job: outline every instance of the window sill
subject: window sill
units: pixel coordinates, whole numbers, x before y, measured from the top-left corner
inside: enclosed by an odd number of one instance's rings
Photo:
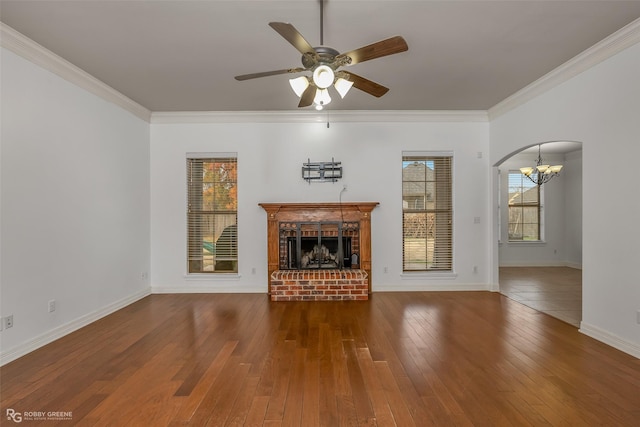
[[[530,245],[534,246],[539,245],[543,245],[547,243],[547,242],[543,240],[539,240],[537,241],[508,241],[507,243],[510,245],[518,245],[516,246],[523,245],[525,246]]]
[[[239,280],[242,276],[238,273],[191,273],[184,276],[187,281],[220,281]]]
[[[421,271],[419,272],[404,272],[400,274],[401,279],[405,280],[409,280],[438,279],[457,279],[457,273],[451,272],[425,272]]]

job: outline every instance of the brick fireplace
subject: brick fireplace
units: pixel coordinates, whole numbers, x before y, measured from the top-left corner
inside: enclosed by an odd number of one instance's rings
[[[379,202],[346,202],[344,203],[261,203],[260,205],[267,213],[268,268],[269,293],[273,301],[310,300],[356,300],[367,299],[371,289],[371,212]]]

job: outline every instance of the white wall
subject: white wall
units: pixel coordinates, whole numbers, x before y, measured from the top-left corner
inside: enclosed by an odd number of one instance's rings
[[[500,174],[500,208],[501,214],[499,254],[499,266],[569,266],[580,269],[581,263],[581,211],[582,207],[581,186],[581,151],[566,155],[558,154],[544,154],[544,145],[541,146],[545,163],[564,165],[560,175],[542,186],[543,219],[543,234],[541,242],[508,242],[508,175],[510,170],[518,171],[520,167],[534,165],[538,154],[519,153],[506,160],[499,166]]]
[[[142,120],[2,48],[1,242],[1,316],[14,315],[14,327],[1,332],[2,359],[6,362],[63,334],[149,291],[149,282],[141,274],[149,271],[149,124]],[[56,300],[56,312],[48,313],[48,300]]]
[[[564,233],[564,259],[565,265],[575,268],[582,268],[582,247],[583,243],[582,234],[582,195],[583,191],[582,180],[582,149],[565,154],[563,163],[562,182],[564,193],[564,206],[565,210]]]
[[[640,308],[640,271],[638,267],[640,231],[636,224],[640,214],[640,200],[637,196],[637,163],[640,156],[640,44],[636,44],[516,109],[491,121],[491,158],[493,164],[523,146],[551,140],[582,141],[583,187],[582,231],[583,241],[583,316],[581,331],[635,355],[640,355],[640,325],[637,321],[637,313]]]
[[[488,123],[424,123],[336,122],[327,128],[326,123],[194,123],[151,124],[151,281],[154,292],[267,292],[266,237],[266,214],[257,204],[261,202],[337,202],[344,183],[349,188],[343,195],[343,201],[376,201],[381,203],[372,213],[372,286],[374,291],[412,289],[488,289],[489,208]],[[195,278],[186,274],[185,157],[188,152],[238,152],[239,242],[239,276]],[[452,151],[454,155],[454,252],[455,275],[402,275],[401,162],[403,150]],[[342,161],[343,179],[337,183],[308,183],[301,178],[301,165],[307,161],[332,161]],[[480,224],[474,224],[474,217],[480,217]],[[478,273],[473,273],[473,265],[478,266]]]

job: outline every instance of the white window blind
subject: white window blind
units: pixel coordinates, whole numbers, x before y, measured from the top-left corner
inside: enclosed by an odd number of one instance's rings
[[[404,155],[402,163],[403,225],[403,271],[452,271],[452,221],[453,215],[452,192],[452,156],[448,155],[438,156]]]
[[[188,273],[229,273],[238,271],[237,226],[237,158],[229,156],[210,158],[187,158],[187,199]]]
[[[540,187],[528,179],[519,171],[509,171],[508,186],[508,216],[509,220],[508,229],[508,237],[509,241],[540,241],[541,232],[540,221],[541,209],[540,198],[541,194]]]

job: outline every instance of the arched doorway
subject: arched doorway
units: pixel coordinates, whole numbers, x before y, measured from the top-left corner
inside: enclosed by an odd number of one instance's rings
[[[578,327],[582,318],[582,144],[574,141],[549,141],[524,147],[500,160],[495,166],[498,170],[498,246],[497,257],[498,263],[499,291],[510,298],[539,311],[546,313]],[[520,167],[534,166],[540,149],[544,164],[562,164],[563,168],[559,176],[540,186],[533,183],[519,172]]]

